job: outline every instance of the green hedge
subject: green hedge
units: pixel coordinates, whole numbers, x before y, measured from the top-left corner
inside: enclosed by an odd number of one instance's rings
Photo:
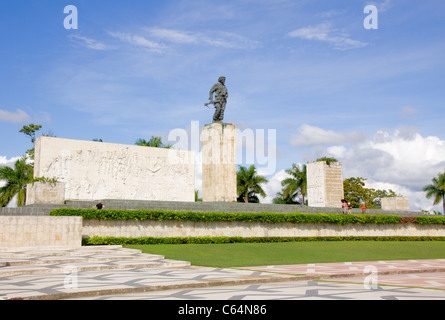
[[[250,237],[246,238],[240,237],[170,237],[166,238],[146,237],[135,238],[117,237],[99,237],[85,238],[81,241],[84,246],[92,245],[145,245],[168,244],[216,244],[239,243],[260,243],[283,242],[296,242],[319,241],[445,241],[445,237],[407,237],[399,236],[377,237],[366,237],[351,236],[347,237]]]
[[[205,222],[228,221],[255,222],[280,223],[286,222],[295,223],[322,223],[345,224],[362,224],[366,223],[385,224],[391,224],[401,222],[402,217],[393,215],[384,215],[352,214],[348,215],[340,214],[327,214],[321,213],[317,214],[309,213],[272,213],[268,212],[256,213],[243,213],[209,212],[176,211],[154,210],[111,210],[81,209],[64,208],[52,210],[49,214],[53,216],[81,216],[85,219],[116,220],[134,220],[138,221],[145,220],[155,220],[162,221],[166,220],[185,221],[200,221]]]
[[[422,224],[445,224],[445,216],[418,216],[417,219],[417,223]]]

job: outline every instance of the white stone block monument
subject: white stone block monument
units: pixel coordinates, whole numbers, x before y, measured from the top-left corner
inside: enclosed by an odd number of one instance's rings
[[[341,162],[332,162],[328,165],[325,161],[318,161],[307,164],[307,187],[308,205],[311,207],[329,207],[336,208],[342,205],[341,200],[344,196],[342,166]]]
[[[194,202],[195,179],[194,175],[195,169],[194,153],[187,151],[180,151],[173,149],[155,148],[132,145],[126,145],[89,141],[72,140],[50,137],[40,137],[36,139],[34,173],[34,177],[54,178],[65,185],[65,200],[97,200],[101,199],[134,200],[183,201]]]
[[[81,247],[82,243],[83,220],[82,217],[64,217],[42,216],[0,216],[0,252],[2,249],[21,248],[49,248],[53,247],[74,248]]]
[[[26,198],[26,205],[37,204],[65,204],[65,183],[36,182],[27,185]]]
[[[204,202],[232,202],[236,201],[237,195],[236,166],[236,162],[235,125],[216,122],[203,127],[201,136],[202,142],[202,198]]]
[[[387,197],[385,198],[381,198],[381,206],[383,211],[409,211],[409,199],[404,197]]]

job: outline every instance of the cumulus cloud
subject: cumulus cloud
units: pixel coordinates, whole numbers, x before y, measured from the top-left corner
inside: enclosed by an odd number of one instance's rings
[[[329,130],[324,130],[324,129],[306,124],[304,124],[297,129],[298,134],[292,136],[290,141],[290,145],[298,147],[305,146],[330,145],[336,145],[346,143],[356,143],[364,140],[366,137],[363,133],[359,132],[340,133]]]
[[[19,156],[15,157],[9,159],[5,156],[0,156],[0,167],[6,166],[13,167],[16,161],[17,161],[23,157]]]
[[[392,190],[398,194],[400,194],[409,199],[410,210],[415,211],[426,210],[432,212],[433,210],[442,212],[442,205],[433,205],[433,200],[425,198],[425,192],[419,190],[415,190],[396,184],[385,182],[376,181],[369,179],[364,183],[367,188],[371,188],[383,190]]]
[[[288,37],[289,36],[293,38],[298,38],[306,40],[315,40],[319,41],[326,42],[332,45],[334,49],[341,50],[347,50],[360,48],[365,47],[369,44],[367,43],[356,40],[351,39],[349,35],[347,34],[338,33],[332,26],[330,23],[323,23],[315,26],[311,26],[300,28],[288,33]]]
[[[432,178],[445,171],[445,141],[433,136],[424,137],[413,128],[400,128],[393,130],[380,130],[370,139],[364,143],[343,150],[338,159],[344,163],[345,177],[359,176],[367,178],[375,184],[388,184],[395,191],[409,197],[412,208],[417,210],[432,207],[432,203],[425,198],[425,194],[422,190],[425,185],[430,184]],[[330,150],[335,152],[335,148]]]
[[[26,122],[30,120],[30,116],[24,111],[20,109],[18,109],[14,112],[10,112],[10,111],[0,109],[0,121],[4,122],[17,123],[21,123]]]
[[[431,179],[441,173],[445,172],[445,141],[435,136],[422,136],[416,127],[401,127],[394,129],[379,130],[372,136],[367,136],[359,132],[341,133],[307,125],[303,125],[298,129],[299,133],[291,138],[290,144],[297,147],[311,147],[312,152],[334,157],[343,163],[344,178],[355,177],[367,178],[369,187],[380,189],[391,189],[409,198],[411,210],[419,210],[423,209],[430,210],[434,207],[431,200],[426,199],[423,187],[431,183]]]
[[[262,185],[262,187],[266,194],[265,198],[260,197],[260,202],[263,203],[272,203],[273,198],[275,198],[278,192],[282,191],[282,187],[281,182],[285,179],[289,177],[289,176],[285,171],[284,169],[279,171],[275,174],[272,177],[268,178],[268,182]],[[263,175],[267,172],[264,172],[260,170],[257,171],[258,175]]]

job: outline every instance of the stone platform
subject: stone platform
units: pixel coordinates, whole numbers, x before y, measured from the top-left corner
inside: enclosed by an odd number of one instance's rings
[[[154,209],[178,211],[217,212],[265,212],[288,213],[296,212],[309,213],[342,213],[342,208],[320,208],[297,205],[273,204],[250,203],[232,202],[188,202],[166,201],[123,200],[100,199],[104,203],[107,209],[123,209],[127,210],[148,209]],[[62,205],[33,205],[16,208],[0,208],[0,216],[14,215],[37,216],[42,215],[47,216],[51,210],[58,208],[94,208],[98,201],[68,201]],[[384,211],[377,209],[368,209],[366,214],[392,214],[402,216],[416,216],[425,215],[421,212],[405,211]],[[357,214],[362,214],[361,209],[352,209],[352,213]]]

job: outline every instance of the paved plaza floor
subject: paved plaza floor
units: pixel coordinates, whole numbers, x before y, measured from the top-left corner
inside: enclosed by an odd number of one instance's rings
[[[381,284],[376,286],[369,286],[359,282],[364,280],[360,277],[344,278],[327,281],[312,280],[308,281],[295,281],[272,283],[231,286],[224,286],[205,288],[197,288],[170,290],[138,294],[114,295],[89,298],[93,300],[175,300],[198,301],[210,300],[241,301],[292,300],[445,300],[445,293],[444,289],[434,290],[435,283],[441,282],[441,286],[445,286],[445,273],[438,274],[434,272],[408,275],[399,274],[388,276],[381,276]],[[416,285],[419,279],[427,283],[427,287],[421,288],[406,286],[411,284]],[[391,285],[383,285],[387,282]]]
[[[158,255],[142,254],[139,250],[121,248],[121,246],[101,246],[67,250],[40,250],[0,252],[0,300],[58,300],[62,299],[101,300],[185,300],[192,301],[215,300],[398,300],[445,299],[445,259],[353,262],[263,266],[256,266],[240,268],[216,268],[193,266],[187,262],[170,260]]]

